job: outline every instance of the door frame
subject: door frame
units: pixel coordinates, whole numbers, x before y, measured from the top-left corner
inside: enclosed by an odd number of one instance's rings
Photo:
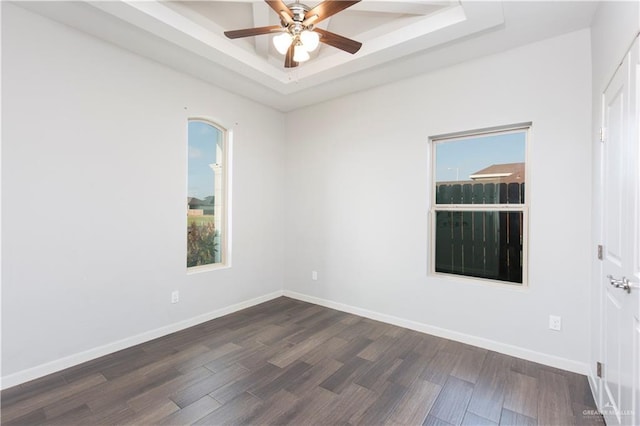
[[[598,148],[593,151],[596,157],[593,162],[594,169],[594,215],[594,238],[599,244],[603,244],[605,229],[605,156],[606,132],[607,93],[624,65],[628,67],[629,88],[628,93],[630,97],[627,114],[636,121],[628,126],[630,132],[629,136],[638,146],[628,160],[634,162],[630,170],[635,170],[634,177],[640,179],[640,101],[640,41],[637,33],[625,54],[623,59],[616,68],[602,92],[600,98],[599,134]],[[597,307],[596,320],[592,322],[592,327],[598,327],[590,333],[597,338],[597,361],[601,362],[605,361],[605,305],[607,292],[603,283],[605,271],[603,258],[599,258],[598,265],[591,270],[597,274],[592,281],[595,285],[595,293],[592,287],[592,294],[597,298],[596,303],[592,303],[592,307]],[[640,360],[640,344],[635,340],[632,347],[634,360],[631,373],[632,377],[633,394],[631,421],[636,422],[640,420],[640,401],[640,368],[637,364]],[[607,365],[604,365],[604,374],[599,377],[590,374],[589,379],[598,409],[607,418],[607,411],[611,408],[603,406],[607,398],[605,386]],[[640,183],[631,195],[633,199],[630,204],[636,215],[640,213]],[[640,225],[636,222],[632,231],[632,238],[637,238],[640,233],[638,229]],[[637,323],[640,318],[640,312],[634,312],[635,318],[632,328],[638,327]],[[636,240],[633,244],[636,251],[640,249]],[[634,333],[634,339],[638,338],[638,333]],[[640,291],[637,287],[633,292]],[[632,279],[639,279],[631,275]],[[624,406],[619,409],[625,410]],[[636,268],[638,264],[631,267]]]

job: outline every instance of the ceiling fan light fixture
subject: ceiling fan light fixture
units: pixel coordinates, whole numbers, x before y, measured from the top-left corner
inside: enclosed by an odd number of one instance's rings
[[[315,50],[318,47],[320,38],[318,33],[310,30],[303,30],[300,34],[299,38],[304,47],[306,51],[311,52]]]
[[[362,43],[320,28],[315,25],[358,3],[363,0],[322,0],[312,8],[300,2],[302,0],[288,0],[296,2],[286,5],[283,0],[264,0],[269,7],[277,13],[280,20],[279,25],[273,25],[227,31],[223,32],[228,39],[234,39],[268,34],[274,36],[272,40],[275,49],[284,56],[284,68],[293,68],[310,59],[309,53],[317,49],[320,42],[352,54],[356,53],[361,48]]]
[[[281,54],[286,54],[293,40],[293,38],[289,32],[283,32],[273,37],[273,44],[277,51]]]
[[[294,46],[294,53],[293,60],[296,62],[304,62],[310,59],[310,55],[302,44],[303,43],[299,43]]]

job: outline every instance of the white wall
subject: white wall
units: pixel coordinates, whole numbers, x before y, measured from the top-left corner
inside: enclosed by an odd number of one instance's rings
[[[211,86],[12,5],[2,3],[2,204],[2,365],[3,387],[132,342],[170,329],[192,318],[282,290],[284,114]],[[233,268],[191,275],[186,275],[186,118],[191,115],[209,117],[234,132],[233,187]],[[180,303],[170,304],[170,292],[180,290]]]
[[[592,77],[592,127],[593,173],[592,190],[593,194],[592,247],[602,243],[602,231],[601,227],[602,215],[602,189],[599,183],[601,174],[599,131],[602,124],[602,96],[608,83],[623,58],[633,39],[640,29],[640,2],[614,2],[600,2],[594,17],[591,30]],[[601,285],[602,267],[600,262],[593,262],[592,267],[591,292],[591,324],[589,370],[591,383],[598,395],[600,383],[596,378],[595,366],[597,361],[603,361],[601,340],[602,336],[601,323],[601,303],[602,289]]]
[[[593,251],[590,238],[591,176],[591,74],[589,29],[576,32],[293,112],[287,115],[286,202],[285,291],[301,294],[312,300],[330,302],[403,321],[407,320],[424,329],[576,371],[585,372],[588,359],[590,263]],[[529,161],[530,221],[529,288],[524,290],[427,276],[429,231],[428,227],[429,189],[428,136],[522,122],[533,121]],[[562,315],[562,332],[548,330],[548,314]],[[319,281],[311,281],[311,270],[318,270]]]
[[[590,144],[591,96],[589,30],[574,33],[304,109],[284,115],[171,70],[6,3],[2,3],[2,229],[2,386],[47,373],[70,363],[168,330],[283,289],[295,295],[336,303],[427,326],[436,332],[573,370],[587,371],[589,328],[589,268],[592,252],[590,232]],[[531,171],[530,288],[523,290],[427,277],[428,243],[428,136],[533,120],[533,138],[529,160]],[[190,115],[207,116],[234,131],[233,216],[233,268],[194,275],[185,275],[184,201],[186,196],[186,118]],[[563,331],[557,334],[546,329],[550,313],[563,316]],[[181,302],[172,306],[168,299],[172,290],[180,289]],[[567,179],[574,183],[571,192],[562,190],[556,182]],[[319,271],[319,281],[311,281],[311,270]]]

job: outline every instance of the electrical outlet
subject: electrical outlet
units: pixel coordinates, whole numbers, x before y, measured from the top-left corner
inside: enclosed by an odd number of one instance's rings
[[[312,280],[317,281],[318,277],[317,271],[312,271],[311,276],[312,276]]]
[[[549,329],[557,331],[561,331],[561,318],[560,316],[550,315],[549,318]]]
[[[180,302],[179,301],[179,291],[176,290],[171,293],[171,302],[172,304]]]

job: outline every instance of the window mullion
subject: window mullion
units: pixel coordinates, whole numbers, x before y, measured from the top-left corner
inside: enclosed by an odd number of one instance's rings
[[[434,211],[503,211],[523,211],[527,207],[526,204],[472,204],[468,205],[456,204],[435,204],[432,209]]]

